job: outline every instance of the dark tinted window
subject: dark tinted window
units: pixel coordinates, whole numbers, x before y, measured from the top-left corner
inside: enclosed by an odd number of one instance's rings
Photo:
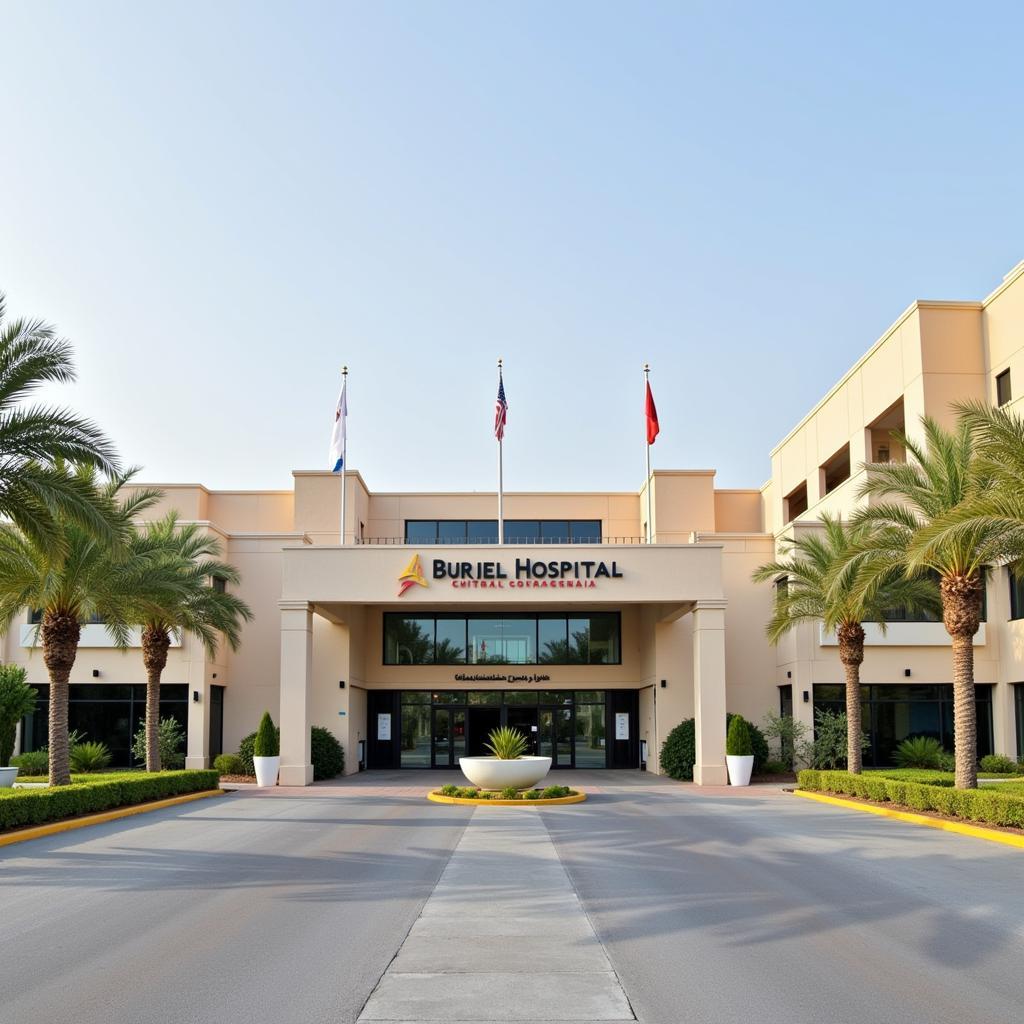
[[[1012,400],[1010,370],[1007,369],[996,376],[997,406],[1003,406]]]

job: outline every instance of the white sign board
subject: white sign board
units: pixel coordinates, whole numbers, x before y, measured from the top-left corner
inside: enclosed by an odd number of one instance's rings
[[[390,713],[380,713],[377,717],[377,739],[380,741],[391,740],[391,719],[392,717]]]
[[[629,713],[615,713],[615,740],[629,740]]]

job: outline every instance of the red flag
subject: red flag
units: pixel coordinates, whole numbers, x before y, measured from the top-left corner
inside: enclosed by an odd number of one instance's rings
[[[646,385],[646,401],[645,405],[647,438],[647,444],[652,446],[660,430],[657,412],[649,382],[649,380]]]

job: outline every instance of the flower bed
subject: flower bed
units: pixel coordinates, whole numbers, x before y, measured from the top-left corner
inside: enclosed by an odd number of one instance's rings
[[[577,803],[586,800],[586,795],[565,786],[550,786],[543,789],[532,789],[521,791],[510,788],[498,791],[484,790],[474,787],[462,787],[450,784],[428,793],[428,799],[434,802],[476,805],[485,802],[501,805],[527,804],[536,805]]]
[[[0,790],[0,831],[34,825],[190,793],[218,789],[218,773],[211,770],[185,770],[154,773],[126,773],[113,776],[93,776],[87,780],[75,781],[72,785],[40,789],[16,789]]]
[[[825,792],[905,807],[918,811],[931,812],[957,819],[1014,828],[1024,828],[1024,795],[1002,792],[1000,786],[990,786],[975,790],[961,790],[953,788],[952,781],[938,773],[935,779],[924,782],[892,778],[880,773],[851,774],[844,771],[824,771],[809,769],[800,772],[798,778],[799,789],[811,792]]]

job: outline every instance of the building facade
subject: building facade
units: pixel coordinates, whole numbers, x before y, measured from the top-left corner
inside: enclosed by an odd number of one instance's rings
[[[862,462],[904,459],[895,431],[917,436],[922,413],[951,424],[958,399],[1019,406],[1014,388],[1024,389],[1024,262],[983,302],[915,302],[771,453],[771,478],[751,490],[717,489],[712,470],[656,471],[639,492],[505,493],[504,543],[499,544],[494,493],[373,493],[358,471],[347,475],[345,542],[340,544],[341,478],[326,472],[296,470],[291,491],[211,491],[198,484],[164,484],[164,505],[216,535],[243,578],[238,591],[255,611],[238,652],[221,650],[214,661],[188,636],[172,647],[165,672],[162,712],[187,725],[187,766],[205,767],[218,752],[233,751],[268,709],[282,727],[282,784],[311,782],[309,728],[316,724],[336,733],[346,752],[346,769],[456,767],[459,755],[478,753],[490,728],[511,723],[528,735],[532,748],[562,767],[659,769],[659,751],[666,734],[685,717],[696,719],[696,782],[724,783],[725,715],[734,711],[757,723],[768,711],[791,713],[811,727],[815,709],[842,705],[844,677],[834,637],[815,625],[800,626],[775,649],[764,640],[774,592],[751,582],[752,570],[775,555],[781,541],[812,528],[823,511],[846,516],[857,507]],[[952,746],[952,657],[941,621],[892,621],[885,635],[869,623],[862,677],[869,764],[886,765],[905,736],[929,734]],[[996,566],[988,580],[986,618],[975,639],[980,751],[1024,755],[1024,585]],[[71,682],[71,726],[110,745],[119,763],[129,763],[131,739],[142,719],[145,675],[138,646],[117,651],[101,624],[87,624]],[[20,730],[23,750],[45,742],[46,674],[30,617],[4,639],[6,660],[24,663],[41,693],[39,707]]]

